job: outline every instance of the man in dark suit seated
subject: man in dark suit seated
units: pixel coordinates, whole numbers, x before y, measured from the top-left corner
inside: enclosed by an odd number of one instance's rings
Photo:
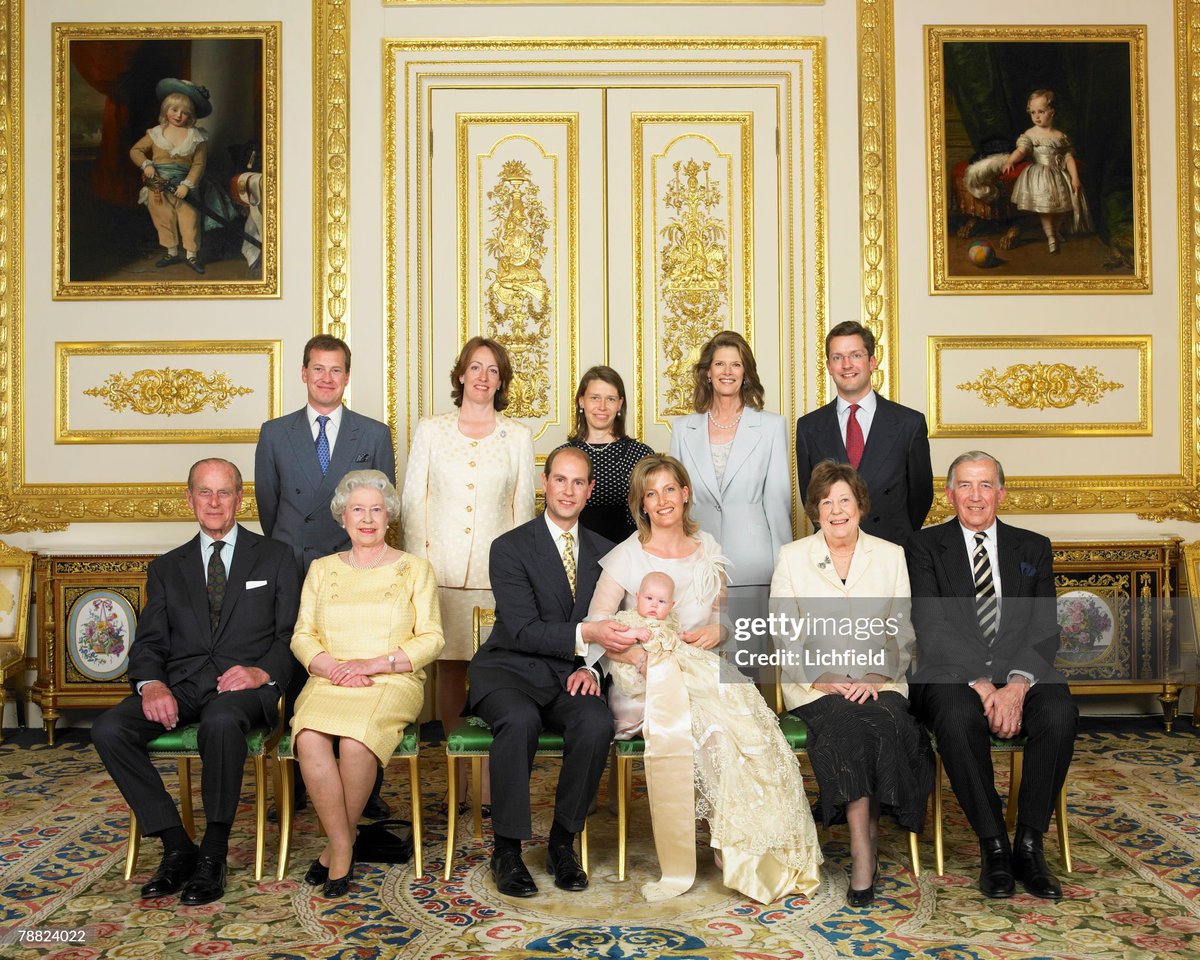
[[[545,513],[497,538],[491,546],[489,572],[498,615],[492,633],[470,664],[467,711],[483,719],[492,731],[491,760],[492,814],[495,840],[490,869],[500,894],[532,897],[538,890],[521,857],[521,841],[532,837],[529,782],[539,735],[544,727],[563,733],[564,750],[546,862],[558,888],[574,891],[585,889],[589,881],[574,852],[574,837],[582,828],[604,770],[613,731],[613,718],[599,692],[598,677],[582,664],[588,643],[597,643],[614,652],[624,651],[632,641],[615,621],[583,623],[600,571],[598,561],[613,545],[577,523],[594,485],[591,459],[578,448],[561,447],[548,456],[544,469]]]
[[[150,563],[147,575],[147,598],[130,648],[128,674],[135,693],[100,716],[92,727],[92,741],[145,835],[161,837],[165,853],[152,879],[141,888],[142,897],[165,896],[181,890],[183,905],[205,904],[223,897],[229,834],[239,800],[247,750],[246,735],[253,728],[276,724],[279,693],[286,687],[294,662],[289,647],[299,601],[298,572],[289,547],[257,535],[234,522],[242,501],[242,478],[236,465],[216,457],[196,462],[189,473],[187,499],[201,527],[197,537]],[[174,727],[197,722],[202,767],[201,780],[206,829],[198,850],[187,835],[173,801],[147,753],[148,742]]]
[[[987,897],[1012,897],[1016,878],[1031,896],[1059,900],[1062,889],[1044,860],[1043,839],[1071,761],[1078,714],[1063,676],[1053,666],[1060,641],[1050,541],[1041,535],[1005,524],[995,517],[1005,498],[1004,473],[999,461],[980,450],[958,456],[948,471],[946,492],[957,517],[914,534],[907,546],[917,650],[911,697],[914,711],[933,729],[949,780],[980,843],[982,863],[978,886]],[[990,736],[1006,739],[1025,734],[1024,772],[1019,793],[1016,834],[1010,847],[999,795],[994,787]]]
[[[378,469],[394,484],[396,477],[391,431],[387,425],[343,406],[343,397],[350,378],[351,354],[349,346],[337,337],[319,333],[305,344],[301,374],[309,398],[305,408],[263,423],[255,453],[255,492],[263,534],[292,547],[302,583],[313,560],[350,548],[350,538],[328,509],[339,481],[351,470]],[[381,766],[363,814],[374,820],[388,817],[390,808],[380,795],[383,773]],[[307,671],[297,667],[287,699],[289,714],[307,679]],[[294,802],[297,811],[307,807],[307,791],[297,769]],[[268,818],[277,821],[277,810],[272,806]]]
[[[880,397],[872,388],[871,377],[877,366],[874,333],[857,321],[846,321],[831,328],[825,342],[827,369],[838,393],[834,400],[800,418],[796,426],[796,457],[800,499],[804,502],[814,467],[825,459],[852,464],[868,487],[871,510],[861,518],[861,530],[901,545],[923,525],[933,501],[933,479],[926,422],[922,413]]]

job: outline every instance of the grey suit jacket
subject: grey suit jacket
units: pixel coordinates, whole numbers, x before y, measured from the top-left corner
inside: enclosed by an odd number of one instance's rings
[[[933,478],[926,422],[923,414],[877,395],[877,405],[858,472],[867,486],[871,502],[869,511],[864,513],[860,525],[865,532],[901,545],[923,525],[933,501]],[[805,499],[814,467],[827,458],[845,464],[848,458],[838,422],[835,400],[798,419],[796,427],[796,455],[799,492],[802,503]]]
[[[722,552],[730,561],[730,586],[767,585],[771,580],[780,547],[792,541],[791,510],[791,482],[788,469],[787,428],[782,416],[746,407],[734,438],[723,478],[719,482],[713,465],[706,414],[691,414],[674,420],[669,452],[683,463],[692,481],[692,516],[719,544]]]
[[[335,487],[349,470],[378,469],[395,483],[395,462],[390,429],[382,423],[344,408],[328,472],[322,476],[305,407],[294,413],[263,423],[255,455],[255,491],[261,525],[266,535],[291,546],[302,577],[313,560],[348,547],[349,537],[329,512]]]

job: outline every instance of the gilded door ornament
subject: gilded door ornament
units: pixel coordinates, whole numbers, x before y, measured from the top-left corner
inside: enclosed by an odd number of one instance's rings
[[[1090,365],[1079,368],[1067,363],[1039,363],[1010,365],[1001,373],[994,367],[986,368],[976,380],[957,384],[959,390],[974,392],[990,408],[1000,404],[1019,409],[1066,409],[1077,404],[1096,405],[1106,392],[1124,389],[1124,384],[1105,380],[1097,367]]]
[[[720,182],[709,177],[710,163],[690,159],[673,163],[674,176],[667,184],[662,201],[671,213],[669,222],[658,232],[664,243],[660,250],[660,294],[663,310],[663,342],[666,381],[663,416],[682,415],[692,412],[693,377],[691,372],[703,345],[725,326],[728,313],[728,232],[722,220],[715,213],[721,202]]]
[[[514,159],[503,164],[497,184],[487,194],[490,218],[495,227],[484,242],[486,252],[496,263],[484,273],[487,334],[505,346],[510,355],[514,372],[506,414],[513,417],[540,418],[550,414],[549,379],[539,373],[549,368],[548,348],[552,338],[551,291],[541,271],[547,252],[544,238],[551,224],[527,165]]]
[[[127,377],[120,373],[111,373],[101,385],[85,389],[84,394],[101,398],[110,409],[116,412],[131,411],[148,416],[155,415],[196,414],[208,409],[218,411],[227,409],[233,398],[253,393],[253,388],[236,385],[227,373],[216,371],[208,376],[196,369],[140,369]]]

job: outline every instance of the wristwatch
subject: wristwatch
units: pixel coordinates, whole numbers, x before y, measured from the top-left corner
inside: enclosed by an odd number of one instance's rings
[[[389,654],[387,658],[389,665],[389,672],[394,672],[394,667],[396,660],[396,656],[393,654]]]

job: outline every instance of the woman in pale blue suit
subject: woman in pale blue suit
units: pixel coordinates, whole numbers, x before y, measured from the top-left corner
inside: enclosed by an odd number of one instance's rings
[[[765,616],[771,580],[779,548],[792,541],[791,512],[791,478],[786,424],[782,416],[763,411],[764,393],[752,351],[743,337],[734,331],[724,331],[713,337],[704,347],[694,368],[693,406],[697,412],[674,420],[669,453],[683,463],[692,479],[693,517],[718,542],[729,561],[728,613],[733,617]]]

